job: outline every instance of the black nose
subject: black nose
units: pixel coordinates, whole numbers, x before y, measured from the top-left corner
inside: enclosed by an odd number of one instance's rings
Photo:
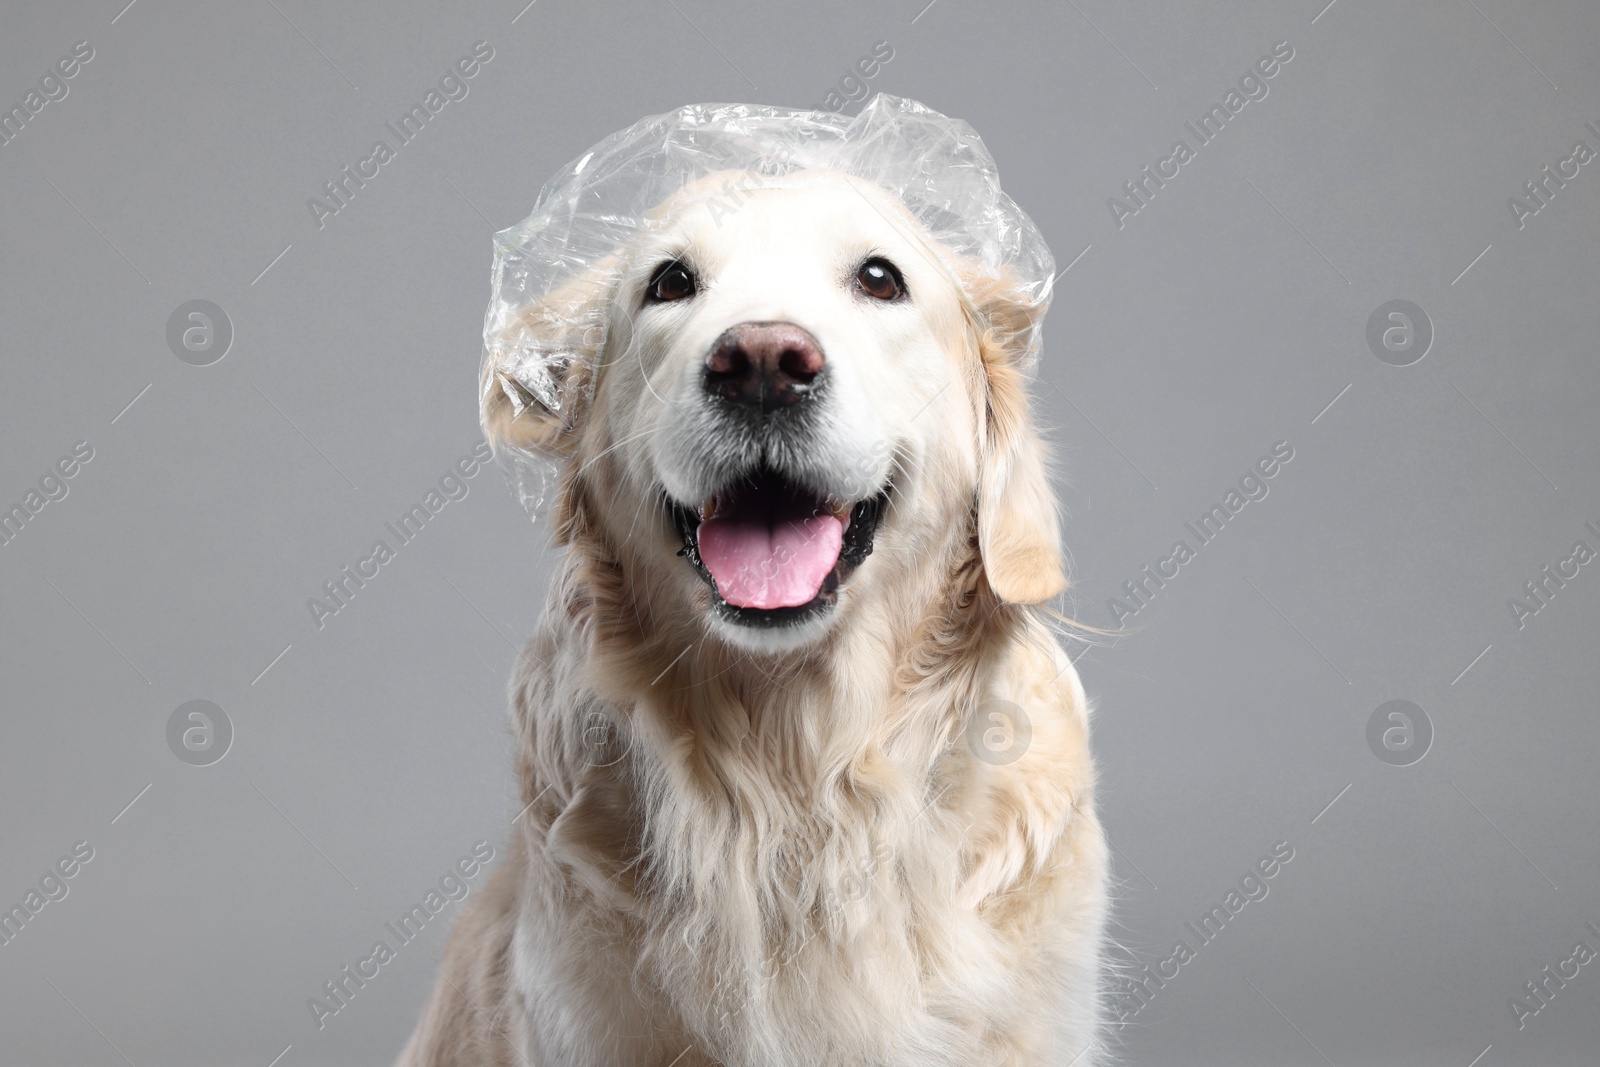
[[[740,324],[726,330],[713,345],[706,361],[704,386],[708,394],[740,406],[767,413],[800,403],[814,393],[825,361],[820,345],[808,332],[789,322],[753,322]]]

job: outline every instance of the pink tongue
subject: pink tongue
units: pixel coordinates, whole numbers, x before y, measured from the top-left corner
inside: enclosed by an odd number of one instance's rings
[[[844,523],[832,514],[798,519],[779,518],[770,526],[763,515],[750,520],[732,517],[714,517],[702,521],[697,530],[699,558],[712,576],[721,597],[732,606],[766,610],[803,605],[816,597],[826,576],[833,569],[841,552]]]

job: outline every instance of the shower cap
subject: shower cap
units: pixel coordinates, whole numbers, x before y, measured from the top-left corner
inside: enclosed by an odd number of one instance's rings
[[[529,217],[495,236],[491,298],[485,318],[480,401],[491,391],[503,391],[514,416],[533,403],[558,413],[571,396],[562,384],[580,349],[598,351],[605,339],[606,315],[600,301],[549,299],[586,273],[618,262],[617,253],[663,222],[658,207],[685,187],[717,172],[744,171],[779,183],[787,175],[817,167],[872,182],[896,196],[943,249],[977,262],[986,276],[1004,279],[1014,299],[1038,309],[1016,347],[1025,366],[1037,360],[1043,311],[1049,303],[1054,276],[1054,257],[1032,220],[1001,190],[995,161],[971,126],[909,99],[878,93],[857,116],[745,104],[701,104],[646,118],[604,139],[546,182]],[[525,507],[536,516],[553,476],[553,457],[499,444],[497,450]],[[537,332],[528,326],[526,311],[540,305]]]

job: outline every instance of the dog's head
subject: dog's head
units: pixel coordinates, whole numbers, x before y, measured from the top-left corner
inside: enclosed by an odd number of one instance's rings
[[[987,584],[1000,600],[1028,605],[1050,599],[1065,588],[1053,498],[1028,412],[1023,363],[1042,305],[1009,278],[941,246],[895,196],[869,182],[832,171],[804,170],[779,178],[724,172],[690,186],[656,209],[642,236],[503,325],[530,346],[565,353],[539,397],[490,366],[483,394],[485,426],[494,444],[532,451],[557,463],[562,484],[560,528],[569,539],[577,525],[601,540],[656,616],[697,617],[718,637],[748,651],[783,652],[815,643],[868,600],[889,611],[916,611],[920,594],[945,576],[932,572],[975,533]]]

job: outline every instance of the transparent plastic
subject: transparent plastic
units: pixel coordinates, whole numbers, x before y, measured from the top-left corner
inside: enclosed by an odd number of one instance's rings
[[[1043,308],[1050,298],[1055,268],[1051,252],[1031,219],[1001,190],[996,163],[973,128],[910,99],[878,94],[854,117],[827,112],[738,104],[691,105],[643,120],[601,141],[546,182],[529,217],[495,237],[491,298],[485,318],[481,389],[503,391],[516,414],[532,403],[558,413],[581,399],[567,387],[567,371],[581,353],[602,351],[607,327],[607,309],[576,281],[628,270],[627,252],[649,228],[663,224],[662,204],[691,184],[721,172],[741,172],[774,182],[815,167],[873,182],[899,197],[952,268],[950,253],[979,265],[983,276],[1003,280],[1015,299],[1040,305],[1016,347],[1028,366],[1038,357]],[[529,514],[537,516],[554,476],[553,457],[502,444],[496,450]],[[706,196],[728,195],[716,182],[706,182]]]

